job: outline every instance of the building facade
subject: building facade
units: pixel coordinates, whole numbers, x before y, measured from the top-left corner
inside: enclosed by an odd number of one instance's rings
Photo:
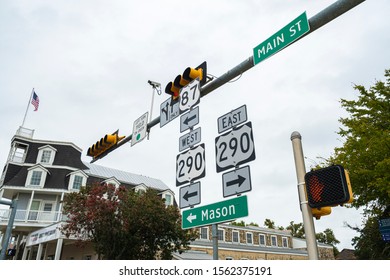
[[[308,259],[308,254],[306,248],[306,240],[292,237],[291,231],[265,228],[254,226],[236,226],[228,224],[218,224],[218,256],[220,260],[304,260]],[[199,228],[199,239],[191,243],[191,255],[194,255],[194,252],[202,252],[208,254],[211,260],[213,253],[213,247],[211,226]],[[334,260],[333,247],[326,244],[318,243],[319,259]],[[185,255],[177,257],[185,260]]]
[[[160,196],[165,199],[166,205],[175,205],[174,193],[160,180],[123,171],[88,163],[81,160],[82,150],[72,143],[66,142],[33,139],[33,131],[21,127],[11,141],[11,148],[0,179],[0,199],[17,200],[17,207],[12,234],[12,245],[16,250],[16,259],[24,255],[27,259],[35,259],[39,254],[39,244],[33,244],[29,251],[24,253],[20,250],[26,247],[27,236],[35,232],[54,224],[58,224],[66,219],[62,215],[62,202],[65,194],[70,192],[79,191],[80,187],[97,182],[111,184],[118,186],[123,185],[136,191],[151,188],[158,190]],[[0,209],[0,230],[3,234],[7,226],[10,214],[10,209]],[[49,255],[57,260],[61,257],[58,249],[64,244],[57,244],[57,253]],[[60,237],[59,242],[64,241]]]

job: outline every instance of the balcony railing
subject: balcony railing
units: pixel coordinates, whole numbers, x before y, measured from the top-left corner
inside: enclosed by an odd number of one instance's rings
[[[30,129],[20,126],[17,131],[16,134],[16,135],[28,138],[31,138],[32,139],[34,134],[34,130]]]
[[[31,211],[23,210],[16,210],[15,222],[38,223],[42,223],[49,224],[57,222],[62,220],[62,213],[57,211],[41,211],[29,210]],[[0,221],[4,222],[8,220],[11,211],[8,209],[0,209]]]

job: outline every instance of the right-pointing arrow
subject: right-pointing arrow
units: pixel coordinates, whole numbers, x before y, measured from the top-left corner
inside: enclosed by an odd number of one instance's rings
[[[238,178],[231,181],[228,181],[226,184],[227,187],[233,186],[238,184],[238,186],[239,188],[242,184],[246,179],[246,178],[240,175],[238,175]]]

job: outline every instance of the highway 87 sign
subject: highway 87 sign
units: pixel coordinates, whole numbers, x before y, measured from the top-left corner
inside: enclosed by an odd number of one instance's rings
[[[203,143],[185,152],[178,155],[176,161],[176,186],[178,186],[203,177],[205,176],[205,146]]]
[[[252,126],[251,122],[248,122],[237,128],[233,128],[233,130],[219,136],[215,139],[216,155],[216,169],[218,173],[225,170],[253,160],[256,158],[255,153],[254,143],[252,130]]]

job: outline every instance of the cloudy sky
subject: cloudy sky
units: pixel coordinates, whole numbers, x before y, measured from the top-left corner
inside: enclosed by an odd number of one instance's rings
[[[164,87],[188,66],[194,67],[206,60],[208,64],[208,72],[217,78],[252,55],[252,49],[305,11],[309,19],[334,2],[329,0],[307,1],[224,0],[174,1],[95,1],[2,0],[0,4],[0,110],[1,114],[0,163],[5,163],[9,150],[11,138],[22,123],[31,92],[33,87],[41,100],[37,113],[31,105],[24,126],[35,130],[34,138],[73,142],[84,150],[82,160],[91,161],[85,154],[88,147],[105,135],[119,129],[121,135],[131,135],[134,120],[150,110],[153,91],[147,80],[159,81]],[[200,124],[203,142],[206,148],[206,176],[202,180],[202,205],[222,201],[222,173],[216,173],[215,139],[218,135],[217,118],[246,103],[249,120],[253,123],[256,159],[249,164],[251,169],[252,191],[248,192],[249,216],[243,220],[263,225],[265,218],[273,219],[277,225],[287,226],[290,221],[301,222],[295,168],[290,137],[293,131],[301,132],[307,170],[331,154],[334,148],[343,144],[337,133],[340,125],[338,119],[347,115],[340,106],[339,99],[354,99],[358,96],[352,85],[359,84],[369,87],[377,80],[381,80],[390,60],[390,2],[386,0],[367,1],[246,72],[238,79],[222,86],[200,100]],[[176,157],[179,152],[179,118],[161,128],[157,125],[151,130],[150,139],[134,145],[126,144],[101,160],[97,164],[161,179],[175,192],[178,200],[179,188],[175,186],[176,170]],[[362,218],[360,210],[336,207],[331,215],[314,222],[317,232],[331,227],[340,241],[339,249],[352,248],[350,240],[356,233],[344,226],[344,222],[360,226]],[[167,94],[155,95],[152,119],[160,115],[160,104],[168,98]]]

